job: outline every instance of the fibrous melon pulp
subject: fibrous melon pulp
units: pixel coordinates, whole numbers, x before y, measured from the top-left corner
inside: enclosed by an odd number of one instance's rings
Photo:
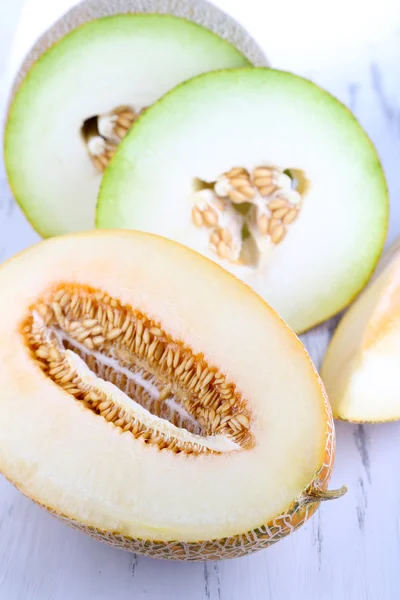
[[[44,237],[94,228],[94,209],[101,176],[121,139],[139,114],[173,86],[197,74],[215,69],[247,66],[254,61],[265,65],[263,54],[245,31],[225,14],[205,1],[179,2],[172,0],[131,0],[113,3],[89,0],[80,4],[57,22],[38,42],[31,51],[17,76],[6,125],[4,154],[8,179],[15,198],[36,230]]]
[[[266,68],[242,68],[204,74],[177,87],[149,109],[135,124],[117,152],[102,182],[97,213],[98,227],[132,228],[156,233],[176,240],[208,256],[244,280],[272,305],[296,332],[301,332],[326,319],[347,305],[368,280],[383,246],[387,230],[388,205],[386,183],[378,157],[366,134],[348,110],[333,97],[310,82],[292,74]]]
[[[0,413],[0,471],[26,495],[78,528],[113,545],[159,557],[195,560],[232,558],[266,547],[300,526],[314,512],[321,500],[339,496],[343,491],[327,492],[334,455],[334,427],[324,389],[302,344],[275,312],[245,285],[211,261],[178,244],[149,234],[111,231],[52,238],[16,256],[0,268],[0,340]]]

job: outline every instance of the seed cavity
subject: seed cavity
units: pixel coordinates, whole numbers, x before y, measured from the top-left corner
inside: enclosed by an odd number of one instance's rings
[[[286,170],[272,165],[261,165],[250,171],[242,167],[235,167],[224,173],[214,181],[206,182],[196,178],[192,198],[192,220],[196,227],[207,230],[208,246],[218,257],[240,265],[257,266],[268,251],[283,241],[288,232],[288,228],[298,217],[301,209],[306,188],[304,176],[300,170]]]
[[[250,448],[254,445],[254,437],[251,431],[251,412],[247,403],[235,386],[215,367],[207,363],[202,354],[194,354],[192,350],[166,333],[160,323],[154,322],[141,312],[123,305],[103,292],[74,284],[63,284],[45,294],[32,307],[20,330],[35,361],[45,375],[83,406],[103,418],[121,432],[126,432],[145,443],[154,445],[160,450],[193,454],[223,453]]]
[[[128,106],[120,106],[107,113],[92,117],[85,120],[81,128],[82,136],[86,145],[89,157],[92,163],[98,172],[103,173],[108,165],[116,150],[119,143],[123,139],[134,122],[139,116],[142,110],[137,111]]]

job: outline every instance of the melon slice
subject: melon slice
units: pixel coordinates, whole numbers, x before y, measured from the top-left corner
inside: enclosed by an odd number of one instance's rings
[[[324,320],[346,306],[367,281],[380,254],[386,235],[388,213],[387,190],[381,166],[371,142],[349,111],[325,91],[299,77],[272,69],[245,68],[201,75],[176,88],[165,96],[140,118],[122,144],[110,166],[100,189],[97,216],[98,227],[132,228],[156,233],[176,240],[204,254],[237,275],[252,287],[274,307],[295,331],[299,333]]]
[[[75,527],[114,545],[158,557],[197,560],[236,557],[265,547],[299,527],[314,512],[321,501],[344,493],[326,491],[332,468],[334,452],[334,431],[330,407],[320,380],[302,344],[275,312],[244,284],[204,257],[174,242],[141,232],[95,232],[50,238],[15,257],[0,268],[0,340],[0,413],[0,471],[26,495]]]
[[[397,373],[400,356],[400,246],[399,239],[385,255],[374,279],[345,314],[336,330],[329,347],[321,371],[332,404],[334,415],[338,418],[354,422],[382,422],[400,419],[400,398],[397,377]]]
[[[241,27],[226,15],[205,1],[178,3],[173,0],[128,0],[122,3],[96,2],[90,0],[80,4],[57,22],[36,44],[26,59],[16,79],[5,132],[5,162],[8,177],[13,194],[35,229],[44,237],[94,228],[94,209],[101,176],[120,140],[140,113],[173,86],[196,74],[224,67],[242,67],[251,61],[266,64],[261,51]]]

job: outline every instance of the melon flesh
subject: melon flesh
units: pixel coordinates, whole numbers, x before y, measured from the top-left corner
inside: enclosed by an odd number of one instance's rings
[[[324,389],[302,344],[272,309],[251,290],[214,263],[176,243],[147,233],[101,231],[49,239],[14,257],[0,268],[0,340],[0,410],[0,471],[26,495],[80,527],[127,548],[172,558],[220,558],[238,555],[266,546],[295,528],[311,515],[324,493],[330,477],[334,451],[334,430]],[[142,321],[151,320],[172,340],[194,356],[194,374],[198,360],[205,362],[214,374],[211,386],[222,379],[236,390],[237,405],[248,415],[246,436],[222,428],[206,437],[155,416],[118,388],[118,379],[106,381],[92,370],[88,361],[92,353],[105,351],[98,337],[85,338],[86,353],[77,354],[78,343],[67,351],[67,359],[89,390],[105,394],[120,406],[158,429],[168,439],[176,438],[184,451],[176,452],[150,444],[102,417],[62,387],[57,376],[43,370],[44,356],[27,343],[27,330],[37,327],[49,341],[50,325],[42,332],[40,319],[47,302],[50,313],[57,302],[66,316],[76,300],[60,300],[60,289],[77,289],[96,305],[99,290],[108,295],[108,310],[140,311]],[[258,530],[277,520],[283,515],[278,528]],[[224,549],[220,540],[230,538],[232,547]],[[197,450],[185,451],[193,441],[196,437]],[[95,311],[82,318],[101,319]],[[199,541],[216,540],[206,549]],[[178,544],[174,551],[168,544],[174,540]],[[249,538],[240,537],[249,531],[253,531]],[[150,335],[162,335],[153,328]]]
[[[144,14],[128,14],[108,16],[81,24],[81,15],[76,14],[76,29],[61,37],[70,24],[70,19],[61,20],[50,39],[54,43],[32,64],[19,86],[10,107],[5,134],[5,161],[8,178],[15,198],[36,230],[44,237],[94,228],[94,209],[101,175],[91,162],[81,129],[85,121],[98,115],[106,114],[119,106],[128,106],[136,112],[147,107],[173,86],[197,74],[219,68],[248,66],[249,61],[232,45],[208,29],[188,20],[168,15]],[[221,29],[225,21],[221,18]]]
[[[321,372],[332,404],[334,415],[338,418],[354,422],[382,422],[400,419],[400,398],[398,388],[397,373],[400,356],[400,304],[399,300],[400,286],[400,245],[398,240],[390,249],[384,257],[376,277],[345,314],[333,336],[324,361]]]
[[[269,302],[296,332],[301,332],[331,316],[347,305],[369,278],[383,246],[387,224],[387,189],[379,160],[368,137],[347,109],[327,93],[308,81],[288,73],[262,68],[243,69],[201,75],[179,86],[166,95],[138,120],[119,148],[102,181],[97,210],[98,227],[121,227],[153,232],[176,240],[202,253],[237,275]],[[271,165],[294,174],[299,176],[302,205],[296,220],[287,227],[286,236],[275,245],[267,235],[261,239],[261,255],[255,263],[243,257],[230,261],[219,257],[210,246],[210,229],[196,226],[192,221],[193,194],[200,183],[206,188],[231,169],[242,167],[250,173],[257,168]],[[237,230],[231,225],[231,233],[237,237]]]

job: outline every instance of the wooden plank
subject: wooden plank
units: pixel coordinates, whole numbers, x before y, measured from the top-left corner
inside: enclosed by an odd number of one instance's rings
[[[349,493],[341,501],[324,505],[305,527],[270,549],[239,560],[205,564],[185,564],[158,561],[116,550],[94,541],[62,524],[29,501],[4,480],[0,478],[0,600],[66,600],[77,599],[150,600],[292,600],[393,600],[400,597],[400,470],[397,465],[400,442],[400,423],[367,427],[337,423],[337,459],[331,487],[348,484]],[[355,1],[347,0],[349,14],[334,8],[341,19],[334,17],[332,33],[325,31],[325,49],[321,29],[328,20],[326,6],[321,15],[316,8],[312,23],[301,22],[302,14],[292,5],[297,20],[279,20],[285,9],[284,1],[275,9],[260,2],[227,0],[219,4],[249,25],[265,44],[274,65],[295,69],[326,87],[353,109],[375,143],[382,158],[392,196],[392,215],[388,241],[400,232],[400,87],[399,68],[400,44],[400,5],[389,0],[380,0],[376,21],[367,22],[364,9],[359,21],[350,17],[360,9]],[[11,198],[3,173],[0,177],[0,261],[39,239]],[[330,322],[302,337],[314,360],[319,365],[335,323]],[[6,57],[19,2],[15,0],[2,10],[0,55]],[[0,65],[0,81],[4,74],[4,60]],[[353,40],[348,29],[349,22],[355,31]],[[284,34],[286,22],[292,37]]]

